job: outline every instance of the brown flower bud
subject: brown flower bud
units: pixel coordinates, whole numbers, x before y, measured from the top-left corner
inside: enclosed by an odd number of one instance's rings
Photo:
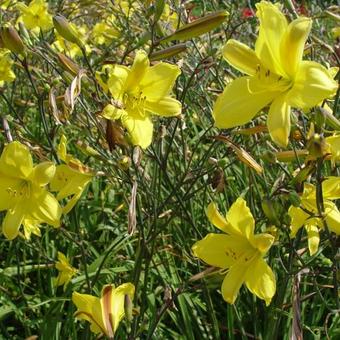
[[[13,52],[13,53],[22,54],[24,53],[25,47],[18,33],[14,27],[10,26],[8,27],[2,27],[1,30],[1,34],[0,32],[2,42],[5,48],[6,48]]]

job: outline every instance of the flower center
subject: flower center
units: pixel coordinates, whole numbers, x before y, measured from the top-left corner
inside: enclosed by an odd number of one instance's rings
[[[15,187],[8,187],[6,190],[9,195],[11,198],[20,200],[21,199],[27,199],[31,197],[32,187],[31,181],[23,180],[19,183],[19,185]]]
[[[256,69],[256,73],[254,77],[256,81],[254,82],[249,82],[249,91],[252,93],[257,93],[267,91],[269,90],[272,91],[286,92],[292,85],[292,81],[289,79],[275,73],[270,70],[259,64]]]
[[[137,89],[132,92],[125,92],[123,97],[123,101],[125,109],[129,114],[139,117],[144,117],[145,115],[145,104],[146,98],[143,94],[143,92],[139,90],[141,89]]]

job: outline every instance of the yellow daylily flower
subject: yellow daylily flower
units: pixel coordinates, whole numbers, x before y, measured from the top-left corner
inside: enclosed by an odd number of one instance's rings
[[[67,153],[67,138],[63,135],[57,150],[57,153],[60,159],[66,163],[66,164],[57,165],[55,175],[50,183],[51,191],[58,191],[57,198],[59,200],[72,196],[63,208],[63,213],[65,214],[69,213],[78,201],[87,185],[92,179],[94,177],[94,173],[77,159]]]
[[[44,162],[37,165],[33,166],[32,158],[27,147],[18,142],[12,142],[5,147],[0,158],[0,211],[8,210],[2,224],[2,231],[7,239],[12,240],[17,236],[21,225],[26,220],[33,220],[41,222],[45,222],[55,227],[60,227],[61,208],[57,200],[51,193],[46,190],[46,186],[52,179],[56,171],[55,166],[52,162]]]
[[[232,39],[227,42],[223,49],[223,56],[231,65],[246,75],[232,81],[218,98],[214,106],[213,113],[216,126],[220,128],[230,128],[247,123],[263,108],[270,105],[267,121],[268,129],[271,137],[274,142],[283,147],[287,146],[290,130],[290,117],[291,107],[302,109],[312,108],[323,100],[332,96],[336,93],[338,85],[329,70],[316,62],[302,60],[304,47],[312,25],[312,20],[305,17],[300,17],[288,24],[284,15],[280,10],[278,4],[274,5],[266,1],[262,1],[256,4],[257,12],[256,14],[260,22],[259,35],[253,50],[242,43]]]
[[[33,29],[38,27],[45,31],[50,29],[53,27],[52,16],[48,12],[48,3],[44,0],[32,0],[28,6],[23,3],[18,3],[16,7],[19,9],[22,14],[17,21],[23,22],[28,29]]]
[[[192,248],[194,255],[212,266],[228,271],[222,283],[222,295],[225,301],[232,304],[235,302],[239,289],[244,282],[248,289],[259,298],[264,300],[268,306],[276,290],[276,280],[274,274],[263,258],[275,240],[272,235],[265,233],[254,235],[254,229],[255,221],[243,198],[238,198],[230,208],[225,218],[219,213],[214,203],[210,204],[207,209],[207,217],[212,224],[225,233],[221,234],[210,233],[202,240],[195,243]]]
[[[10,82],[14,81],[15,77],[16,77],[14,73],[11,68],[13,64],[13,62],[11,58],[10,57],[10,51],[6,49],[0,49],[0,87],[2,87],[3,86],[5,82]]]
[[[102,333],[112,340],[120,322],[123,318],[125,314],[124,306],[126,294],[132,301],[134,294],[135,288],[132,283],[125,283],[116,288],[112,285],[107,285],[103,287],[100,299],[91,295],[74,292],[72,295],[72,300],[78,309],[75,315],[76,318],[86,320],[91,323],[91,331],[95,333]]]
[[[114,105],[108,104],[102,113],[105,118],[113,120],[120,119],[121,123],[128,131],[133,144],[146,148],[151,144],[153,131],[153,124],[150,118],[151,113],[167,117],[180,115],[181,111],[181,103],[169,95],[176,79],[180,73],[179,67],[168,63],[162,62],[150,67],[150,63],[145,51],[137,51],[133,64],[130,68],[119,65],[106,65],[101,72],[96,73],[98,81],[105,91],[109,91],[113,98]]]
[[[58,252],[58,260],[55,265],[56,268],[59,272],[58,276],[55,280],[56,286],[59,286],[64,285],[64,289],[65,289],[68,283],[69,283],[73,276],[77,274],[78,270],[71,266],[68,260],[64,254],[60,252]]]
[[[304,226],[307,232],[308,240],[308,244],[310,255],[314,255],[318,249],[320,239],[319,232],[319,228],[323,229],[324,225],[322,220],[319,216],[316,199],[316,187],[309,183],[305,183],[303,193],[301,197],[301,202],[300,207],[290,206],[288,213],[291,218],[291,237],[295,237],[298,230],[303,226]],[[340,178],[336,177],[330,177],[322,182],[323,199],[324,207],[324,218],[330,231],[332,231],[338,235],[340,234],[340,212],[337,207],[331,200],[340,199]]]
[[[95,44],[102,45],[104,44],[107,45],[111,44],[113,40],[115,40],[120,37],[120,33],[118,29],[112,24],[112,22],[103,21],[101,22],[96,23],[92,30],[91,35],[92,40]]]

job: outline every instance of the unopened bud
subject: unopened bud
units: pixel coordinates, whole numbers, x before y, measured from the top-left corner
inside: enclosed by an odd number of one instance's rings
[[[268,219],[272,224],[278,225],[278,220],[277,216],[273,203],[270,199],[264,199],[261,204],[262,205],[262,209],[264,213]]]
[[[309,154],[308,150],[303,149],[301,150],[289,150],[285,151],[277,152],[274,154],[279,162],[291,162],[295,160],[300,157],[303,158],[308,156]]]
[[[149,59],[152,61],[156,61],[166,59],[177,55],[182,52],[184,52],[187,48],[186,44],[185,43],[179,44],[178,44],[162,50],[152,53]]]
[[[325,124],[326,120],[325,112],[324,111],[326,110],[322,110],[321,107],[316,107],[315,110],[315,114],[314,118],[316,126],[320,128],[323,128]]]
[[[325,118],[326,124],[327,125],[331,127],[333,129],[337,131],[340,131],[340,121],[329,111],[322,107],[317,108],[322,112]]]
[[[165,0],[156,0],[154,14],[154,23],[158,22],[164,10],[165,2]]]
[[[26,45],[32,46],[32,42],[29,33],[26,28],[23,22],[19,22],[19,30],[20,36],[21,36],[23,41],[24,41]]]
[[[60,63],[64,70],[69,72],[70,73],[75,76],[78,75],[78,74],[80,70],[79,66],[73,61],[62,53],[58,53],[57,56]]]
[[[99,157],[101,156],[99,152],[98,152],[93,148],[90,146],[85,142],[80,140],[78,140],[76,144],[77,147],[85,154],[89,156]]]
[[[276,163],[277,159],[275,153],[269,150],[265,150],[261,156],[261,159],[267,162],[272,163]]]
[[[77,32],[64,16],[60,15],[57,15],[53,17],[53,23],[55,28],[60,35],[65,39],[70,42],[77,44],[78,46],[82,46],[82,43],[78,36]]]
[[[19,54],[23,54],[25,49],[25,47],[18,33],[14,27],[10,26],[11,27],[2,27],[1,30],[1,39],[3,44],[5,48],[9,49],[11,52]]]
[[[124,297],[124,309],[126,320],[129,322],[131,322],[133,317],[133,305],[130,296],[127,294],[125,294]]]
[[[176,31],[171,35],[163,39],[162,42],[166,42],[176,40],[187,40],[196,37],[213,30],[219,26],[226,19],[229,14],[227,11],[220,11],[208,15],[183,26]]]

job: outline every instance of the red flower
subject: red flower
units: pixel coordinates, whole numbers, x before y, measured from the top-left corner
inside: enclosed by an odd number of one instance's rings
[[[242,18],[245,19],[254,17],[254,13],[253,10],[247,7],[243,9],[242,12]]]

